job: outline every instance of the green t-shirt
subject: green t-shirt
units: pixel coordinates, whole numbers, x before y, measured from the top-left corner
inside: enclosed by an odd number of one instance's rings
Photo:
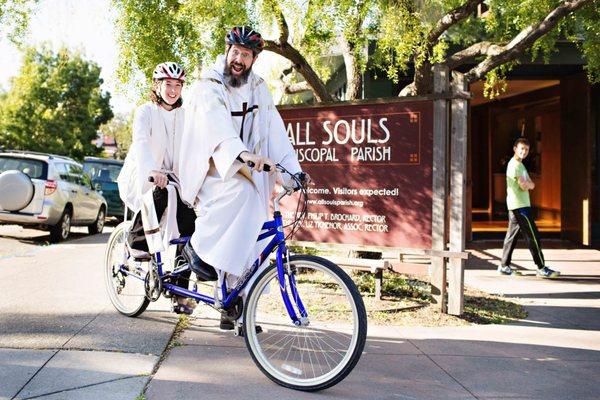
[[[513,156],[508,164],[506,173],[507,187],[507,206],[509,210],[512,210],[524,207],[530,207],[530,198],[528,190],[522,190],[518,182],[518,177],[523,177],[528,178],[529,176],[527,170],[521,161],[517,161]]]

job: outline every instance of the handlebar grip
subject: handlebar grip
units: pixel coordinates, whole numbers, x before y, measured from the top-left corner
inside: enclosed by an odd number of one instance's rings
[[[267,172],[271,171],[271,167],[267,164],[263,166],[263,171]],[[246,163],[248,167],[253,168],[254,168],[255,164],[254,162],[250,161],[249,161]]]

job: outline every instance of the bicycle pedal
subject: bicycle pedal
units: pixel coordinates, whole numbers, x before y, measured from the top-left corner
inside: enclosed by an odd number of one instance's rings
[[[236,325],[234,329],[234,336],[239,337],[245,337],[245,330],[243,324],[236,324]],[[262,333],[263,331],[262,327],[260,325],[256,325],[255,328],[255,332],[258,334]]]

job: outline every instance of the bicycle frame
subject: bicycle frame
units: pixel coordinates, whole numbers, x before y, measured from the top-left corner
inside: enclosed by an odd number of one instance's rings
[[[272,251],[276,248],[276,264],[278,272],[279,287],[282,298],[290,318],[295,325],[302,325],[307,322],[307,312],[296,289],[295,275],[288,273],[290,291],[300,315],[299,318],[290,299],[285,282],[286,273],[284,266],[287,261],[287,250],[283,228],[283,222],[281,212],[276,208],[272,220],[263,224],[262,230],[266,231],[258,236],[258,241],[273,237],[260,254],[249,269],[248,268],[237,281],[235,286],[229,292],[225,278],[220,288],[222,300],[219,305],[215,298],[170,283],[164,282],[163,264],[160,251],[153,255],[157,268],[158,275],[163,282],[163,287],[172,293],[181,296],[192,298],[199,301],[226,309],[230,307],[241,292],[246,286]],[[170,241],[170,245],[184,244],[189,241],[190,237],[182,237]],[[172,271],[170,276],[177,276],[191,268],[187,265],[185,267]],[[121,265],[120,269],[122,273],[142,280],[146,279],[131,273]]]

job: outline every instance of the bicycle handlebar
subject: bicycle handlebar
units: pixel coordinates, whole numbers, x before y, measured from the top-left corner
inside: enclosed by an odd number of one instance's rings
[[[263,167],[263,171],[268,172],[272,171],[270,165],[266,164]],[[250,161],[249,161],[246,163],[249,168],[254,168],[255,164],[254,162]]]

